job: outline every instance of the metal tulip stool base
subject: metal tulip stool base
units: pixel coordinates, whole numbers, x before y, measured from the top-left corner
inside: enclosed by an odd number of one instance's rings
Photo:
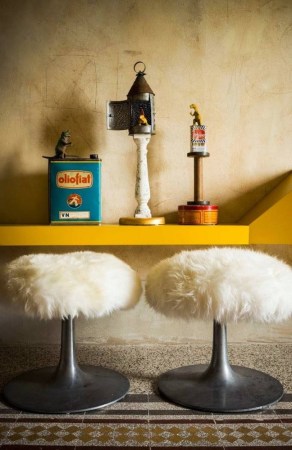
[[[9,382],[4,388],[3,394],[5,399],[13,406],[19,409],[31,412],[46,413],[65,413],[86,411],[105,407],[123,398],[129,390],[129,382],[127,378],[115,371],[101,367],[89,366],[79,366],[76,360],[74,337],[74,321],[70,317],[62,321],[62,328],[60,360],[57,367],[49,367],[33,370],[20,375]]]
[[[161,394],[165,397],[173,402],[189,408],[208,412],[227,413],[236,413],[260,410],[269,406],[280,400],[283,394],[283,387],[279,381],[267,374],[253,369],[237,366],[231,366],[228,361],[227,348],[227,339],[226,326],[218,323],[214,321],[213,336],[213,348],[211,361],[209,365],[200,365],[181,367],[167,372],[161,375],[158,380],[158,387]]]

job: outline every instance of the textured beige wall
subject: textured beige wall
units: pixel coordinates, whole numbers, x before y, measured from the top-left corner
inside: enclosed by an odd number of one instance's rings
[[[84,157],[96,151],[103,158],[103,222],[116,223],[121,216],[132,215],[135,206],[134,191],[136,159],[134,142],[127,132],[106,131],[105,108],[107,100],[124,100],[134,80],[133,64],[142,59],[147,66],[146,79],[156,94],[157,134],[151,138],[148,157],[151,189],[150,205],[154,215],[165,215],[168,221],[176,221],[177,206],[193,198],[193,163],[185,156],[189,149],[190,103],[195,102],[199,105],[203,120],[208,128],[208,147],[211,157],[204,161],[205,198],[220,206],[220,222],[232,222],[238,219],[257,201],[273,188],[291,168],[292,40],[292,2],[288,0],[149,0],[145,2],[132,0],[1,0],[0,5],[0,135],[1,139],[0,166],[0,223],[48,223],[47,192],[47,164],[41,155],[53,155],[56,142],[61,131],[70,128],[72,135],[72,152]],[[120,313],[96,323],[80,321],[80,339],[93,342],[104,339],[141,341],[209,339],[210,335],[204,324],[193,326],[167,321],[149,311],[143,302],[131,313]],[[3,310],[1,332],[3,341],[12,340],[45,341],[58,339],[52,324],[32,326],[5,306]],[[235,341],[291,341],[291,322],[277,327],[257,327],[248,325],[232,328],[231,335]],[[178,250],[174,248],[159,248],[110,248],[138,269],[143,277],[152,263]],[[291,248],[265,247],[265,251],[276,254],[291,262]],[[1,249],[3,261],[30,249]],[[143,252],[143,268],[140,256]]]

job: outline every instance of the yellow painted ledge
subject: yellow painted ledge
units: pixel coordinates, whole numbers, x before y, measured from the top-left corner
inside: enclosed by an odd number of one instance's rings
[[[104,245],[108,246],[143,245],[247,245],[249,242],[249,226],[241,225],[192,226],[178,225],[144,226],[132,226],[110,225],[103,224],[104,225],[0,225],[0,246],[99,246]]]
[[[283,181],[273,190],[252,208],[238,223],[242,225],[249,225],[250,240],[250,244],[279,244],[292,245],[292,173],[291,171]]]
[[[165,245],[237,245],[260,244],[279,244],[292,245],[292,172],[290,172],[284,180],[269,194],[256,205],[235,225],[196,226],[176,225],[141,226],[111,225],[104,224],[99,225],[0,225],[0,246],[90,246]]]

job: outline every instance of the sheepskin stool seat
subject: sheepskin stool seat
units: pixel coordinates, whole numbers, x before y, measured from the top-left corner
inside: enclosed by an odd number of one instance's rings
[[[268,323],[282,321],[292,315],[292,271],[290,267],[274,257],[251,250],[226,248],[211,248],[207,250],[184,251],[160,262],[151,269],[146,280],[146,299],[153,308],[167,316],[176,318],[213,320],[213,347],[210,365],[195,365],[177,368],[161,375],[158,380],[158,387],[161,394],[175,403],[197,410],[222,413],[227,412],[242,412],[259,410],[279,401],[283,394],[283,388],[279,381],[265,373],[245,367],[231,366],[228,361],[226,324],[230,321],[237,322],[243,320]]]
[[[30,371],[20,375],[9,382],[4,388],[4,396],[8,403],[22,410],[41,413],[64,413],[85,411],[105,407],[123,398],[129,390],[129,381],[125,376],[113,370],[96,366],[79,366],[76,359],[74,337],[74,318],[80,315],[90,318],[98,318],[120,309],[128,309],[137,303],[142,292],[140,279],[135,271],[124,262],[110,254],[85,251],[62,254],[36,254],[22,256],[9,263],[6,268],[8,287],[12,300],[20,305],[26,315],[43,319],[57,318],[62,320],[60,361],[57,367],[47,367]]]

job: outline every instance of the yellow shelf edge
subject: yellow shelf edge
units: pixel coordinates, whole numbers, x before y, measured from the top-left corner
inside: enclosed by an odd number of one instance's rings
[[[292,244],[292,171],[282,181],[282,182],[243,217],[237,224],[225,225],[221,224],[208,226],[198,225],[180,225],[176,224],[139,226],[129,225],[107,224],[95,225],[91,224],[25,225],[0,225],[0,246],[72,246],[76,247],[85,246],[166,246],[175,245],[188,246],[197,245],[206,246],[264,244]]]
[[[242,245],[249,245],[249,227],[244,225],[222,225],[208,226],[176,225],[140,226],[129,226],[110,224],[104,224],[100,225],[7,225],[0,225],[0,246],[115,246],[138,245]]]
[[[275,204],[261,215],[249,225],[250,233],[250,244],[277,244],[292,245],[292,192],[291,192],[282,198]]]
[[[284,179],[268,194],[251,208],[237,223],[244,225],[250,225],[278,202],[292,191],[292,171],[290,171]]]

